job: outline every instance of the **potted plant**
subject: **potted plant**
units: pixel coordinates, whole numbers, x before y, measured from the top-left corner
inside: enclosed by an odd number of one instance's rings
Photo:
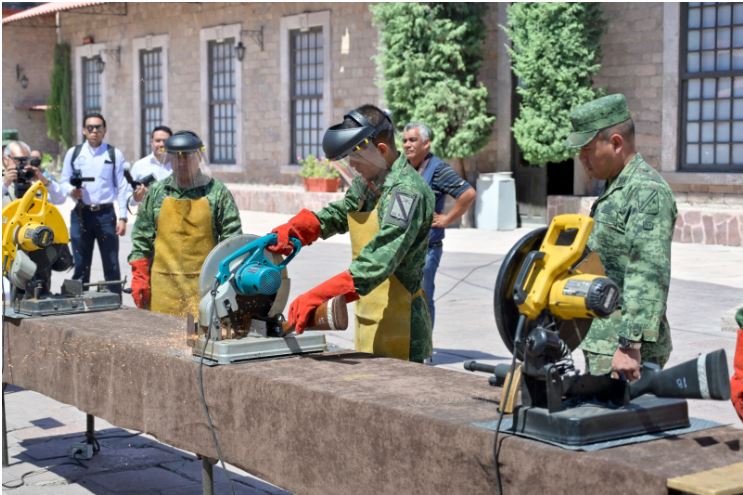
[[[301,166],[300,175],[304,179],[305,190],[312,192],[336,192],[340,185],[340,175],[327,158],[318,158],[311,154],[304,158],[298,157],[298,161]]]

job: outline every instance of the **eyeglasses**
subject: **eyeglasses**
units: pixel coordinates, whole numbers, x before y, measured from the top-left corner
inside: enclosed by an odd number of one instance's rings
[[[86,130],[89,132],[93,132],[100,131],[105,127],[101,124],[102,125],[88,125],[86,126]]]
[[[25,156],[21,156],[19,157],[11,157],[16,164],[19,165],[25,165],[28,163],[29,159],[30,158]]]

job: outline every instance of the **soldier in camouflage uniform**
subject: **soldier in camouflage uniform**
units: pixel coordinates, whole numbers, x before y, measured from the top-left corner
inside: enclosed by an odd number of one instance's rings
[[[128,258],[132,271],[132,295],[137,307],[174,315],[197,314],[199,298],[198,279],[203,262],[213,247],[223,240],[242,233],[240,216],[233,197],[223,183],[210,177],[204,170],[203,145],[199,137],[190,131],[181,131],[172,135],[165,143],[169,161],[173,164],[173,174],[151,186],[139,208],[132,234],[132,251]]]
[[[320,237],[324,239],[350,230],[353,256],[350,268],[293,300],[288,312],[288,323],[299,334],[306,328],[315,309],[324,302],[338,295],[344,295],[347,302],[359,299],[356,308],[355,350],[419,362],[430,356],[432,349],[431,322],[422,288],[423,271],[434,207],[434,197],[426,183],[395,147],[393,123],[384,112],[372,105],[364,105],[346,115],[343,123],[331,127],[324,136],[323,145],[326,156],[339,161],[338,166],[351,183],[345,197],[314,213],[304,209],[287,223],[273,230],[278,236],[278,244],[268,249],[285,254],[291,251],[288,237],[296,237],[306,246]]]
[[[591,374],[603,374],[615,371],[631,381],[640,378],[640,362],[653,362],[663,366],[667,361],[672,349],[670,330],[665,314],[670,278],[671,244],[677,211],[672,191],[663,178],[635,150],[633,123],[623,95],[615,94],[592,101],[573,109],[570,115],[573,131],[566,143],[570,148],[580,149],[580,159],[589,177],[607,181],[604,190],[593,205],[591,214],[595,222],[588,243],[589,248],[598,253],[607,274],[621,289],[620,310],[608,318],[594,320],[581,346],[586,356],[587,368]]]

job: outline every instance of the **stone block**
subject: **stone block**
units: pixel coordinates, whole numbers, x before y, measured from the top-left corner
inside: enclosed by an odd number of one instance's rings
[[[704,237],[704,244],[714,244],[715,234],[714,223],[712,215],[704,214],[702,216],[703,233]]]

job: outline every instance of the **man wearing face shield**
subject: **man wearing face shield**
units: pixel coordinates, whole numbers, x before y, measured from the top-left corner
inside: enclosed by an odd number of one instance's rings
[[[320,237],[325,239],[335,234],[350,231],[353,256],[349,269],[335,276],[295,299],[290,306],[287,317],[289,325],[300,335],[306,328],[316,308],[324,302],[338,295],[344,295],[347,302],[357,300],[355,346],[358,351],[419,362],[430,356],[432,350],[431,321],[422,287],[423,271],[434,207],[434,196],[427,184],[396,149],[393,123],[383,111],[372,105],[365,105],[347,113],[343,122],[328,129],[323,139],[323,149],[327,157],[337,162],[337,169],[352,182],[345,197],[314,213],[304,209],[286,223],[273,230],[278,236],[278,243],[268,249],[283,254],[291,253],[290,236],[308,245]]]
[[[154,311],[181,316],[186,313],[197,314],[199,299],[198,278],[204,259],[218,242],[243,233],[238,210],[232,195],[223,183],[211,177],[206,166],[203,153],[204,147],[200,138],[192,131],[179,131],[166,140],[165,145],[168,160],[172,165],[173,174],[152,185],[140,206],[132,234],[132,251],[128,258],[132,271],[132,295],[137,307]]]

